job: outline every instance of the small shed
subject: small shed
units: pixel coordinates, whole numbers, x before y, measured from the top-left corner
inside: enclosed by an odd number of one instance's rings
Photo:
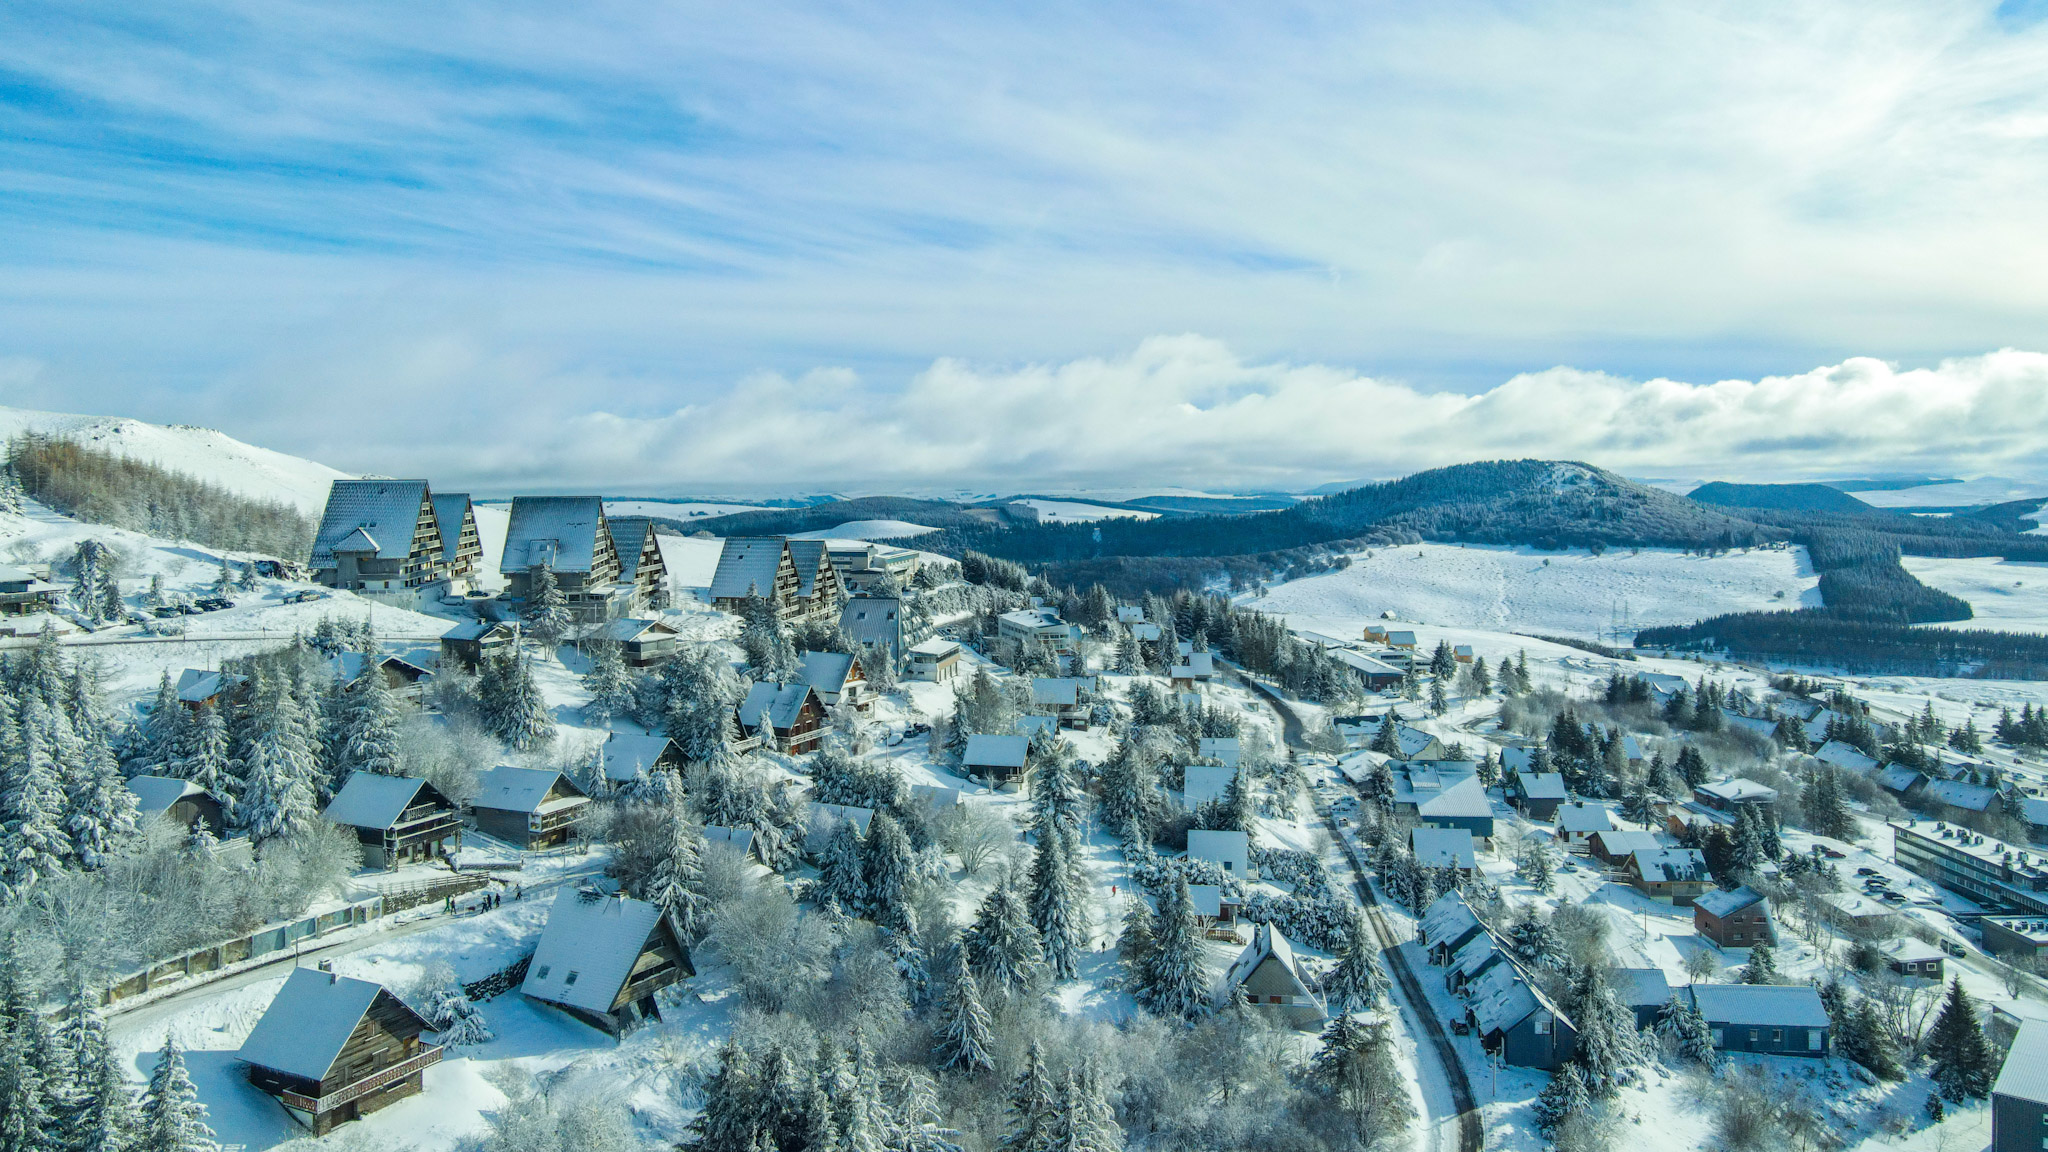
[[[1671,998],[1673,990],[1663,970],[1655,967],[1626,967],[1613,970],[1613,985],[1618,998],[1632,1010],[1638,1030],[1652,1028]]]
[[[216,797],[191,781],[166,777],[144,775],[130,778],[125,785],[136,796],[139,818],[143,820],[157,818],[169,820],[190,830],[204,829],[216,839],[225,835],[226,821],[222,805]]]
[[[591,801],[587,794],[561,771],[500,765],[483,775],[471,809],[479,831],[526,850],[552,847],[574,838],[578,822],[588,814]]]
[[[1204,860],[1217,864],[1227,874],[1239,880],[1250,879],[1249,838],[1246,832],[1239,831],[1189,830],[1187,856],[1191,859]]]
[[[1296,1029],[1319,1029],[1328,1018],[1322,999],[1308,986],[1289,942],[1278,928],[1268,924],[1258,924],[1252,941],[1229,969],[1217,990],[1217,1002],[1226,1003],[1242,989],[1246,1003]]]
[[[660,1020],[655,994],[696,973],[688,948],[656,905],[619,895],[584,889],[558,894],[520,990],[524,996],[551,1005],[611,1035],[618,1036],[642,1019]]]
[[[1881,946],[1889,970],[1899,975],[1942,983],[1945,979],[1945,955],[1940,949],[1917,938],[1903,937],[1888,942]]]
[[[247,1064],[250,1083],[278,1101],[316,1136],[423,1091],[423,1070],[441,1059],[442,1049],[421,1040],[429,1024],[398,997],[375,982],[340,976],[327,969],[294,968],[236,1055]]]
[[[366,867],[384,869],[440,857],[460,847],[462,823],[455,805],[431,783],[421,779],[356,771],[322,813],[328,821],[356,829]]]

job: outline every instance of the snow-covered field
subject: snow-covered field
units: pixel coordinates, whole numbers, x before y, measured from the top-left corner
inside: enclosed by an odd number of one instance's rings
[[[124,418],[55,413],[0,407],[0,439],[34,432],[55,435],[205,481],[252,498],[287,501],[316,516],[324,506],[331,481],[348,474],[309,460],[249,445],[212,429],[183,425],[165,426]]]
[[[1014,502],[1038,510],[1041,523],[1082,523],[1114,518],[1151,519],[1158,517],[1157,513],[1110,507],[1089,503],[1032,498]]]
[[[933,527],[892,519],[848,521],[831,528],[791,534],[793,538],[809,539],[884,540],[912,537],[938,531]]]
[[[2024,632],[2048,632],[2048,563],[2007,561],[1999,558],[1944,558],[1904,557],[1902,563],[1910,573],[1929,586],[1969,601],[1975,614],[1972,620],[1942,626]]]
[[[1817,581],[1803,550],[1755,550],[1708,558],[1660,550],[1542,553],[1522,548],[1422,544],[1356,553],[1350,569],[1275,585],[1253,606],[1281,615],[1364,622],[1391,611],[1398,620],[1477,629],[1598,637],[1651,625],[1686,623],[1723,613],[1818,604]]]
[[[694,518],[709,518],[751,511],[765,510],[762,506],[728,503],[691,501],[626,500],[605,500],[604,505],[606,516],[648,516],[688,520]]]
[[[684,589],[709,588],[723,548],[723,540],[657,534],[656,538],[666,567],[675,586]]]
[[[2048,483],[2020,480],[2011,478],[1987,476],[1971,480],[1898,489],[1870,491],[1850,491],[1855,498],[1873,506],[1883,508],[1952,507],[1993,504],[2048,495]]]

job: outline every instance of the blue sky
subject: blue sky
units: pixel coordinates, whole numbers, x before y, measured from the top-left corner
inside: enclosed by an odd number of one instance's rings
[[[1149,482],[1303,485],[1500,453],[1580,454],[1627,470],[1782,476],[1890,469],[2048,473],[2048,447],[2033,420],[2048,374],[2034,352],[2048,343],[2048,36],[2040,3],[1112,5],[780,4],[346,4],[15,5],[0,11],[0,391],[11,404],[201,423],[340,466],[471,484],[686,491],[771,486],[1014,487]],[[1606,415],[1561,425],[1509,401],[1535,396]],[[994,411],[1058,425],[1040,436],[987,425]]]

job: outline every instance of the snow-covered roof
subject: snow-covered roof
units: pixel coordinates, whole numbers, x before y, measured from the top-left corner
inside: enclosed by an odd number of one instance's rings
[[[1888,905],[1859,893],[1851,892],[1824,892],[1819,894],[1818,899],[1840,913],[1854,919],[1860,919],[1890,915],[1893,911]]]
[[[1423,818],[1470,818],[1491,817],[1492,807],[1483,787],[1476,776],[1467,776],[1443,788],[1439,794],[1431,798],[1420,800],[1417,805],[1418,815]]]
[[[323,1079],[384,987],[376,983],[303,967],[295,968],[239,1050],[239,1059],[273,1071],[317,1081]]]
[[[462,527],[466,519],[474,518],[469,493],[432,493],[430,500],[443,541],[442,559],[449,563],[456,559],[460,544]]]
[[[673,742],[666,735],[612,732],[602,747],[606,778],[616,782],[628,782],[653,771],[660,758],[670,750]]]
[[[187,668],[182,671],[176,685],[176,693],[179,700],[185,703],[200,703],[211,699],[224,690],[242,684],[246,678],[221,672]]]
[[[787,547],[798,576],[798,595],[808,597],[816,595],[816,582],[828,566],[826,541],[819,539],[790,538],[787,542]]]
[[[1567,797],[1567,789],[1561,773],[1535,773],[1525,772],[1519,774],[1521,794],[1528,799],[1553,799],[1561,801]]]
[[[1418,827],[1411,830],[1413,853],[1420,864],[1430,867],[1454,867],[1468,870],[1477,866],[1472,834],[1464,829],[1443,829]]]
[[[607,517],[607,524],[611,532],[621,568],[619,579],[623,582],[631,582],[635,577],[648,538],[653,532],[652,518],[641,516]]]
[[[563,891],[556,897],[521,990],[527,996],[596,1013],[608,1013],[654,930],[661,914],[656,905],[619,895],[601,895],[584,891]]]
[[[1803,734],[1810,743],[1823,740],[1833,722],[1842,718],[1839,713],[1830,710],[1822,709],[1803,723]]]
[[[1688,986],[1695,1006],[1710,1024],[1720,1025],[1827,1028],[1829,1020],[1817,989],[1809,985],[1781,986],[1741,984],[1696,984]]]
[[[1029,742],[1024,735],[969,735],[963,758],[963,765],[978,767],[1001,767],[1021,770],[1025,765]]]
[[[1223,900],[1223,890],[1219,885],[1191,884],[1188,888],[1191,906],[1197,915],[1214,919],[1220,917]]]
[[[364,550],[361,543],[350,539],[359,530],[369,537],[368,546],[381,560],[403,560],[409,556],[422,511],[427,502],[428,482],[424,480],[365,480],[339,479],[333,481],[311,552],[311,568],[334,568],[337,544],[353,550]]]
[[[1993,1089],[1994,1096],[2001,1096],[2048,1105],[2048,1021],[2022,1020]]]
[[[1235,768],[1240,764],[1242,756],[1242,745],[1238,737],[1199,737],[1198,742],[1198,755],[1203,758],[1214,759],[1229,767]]]
[[[350,650],[338,653],[331,663],[333,673],[344,682],[351,682],[359,678],[370,662],[370,657],[364,653]],[[431,677],[433,673],[418,665],[394,655],[377,655],[375,659],[375,666],[379,669],[394,667],[413,674],[412,679]]]
[[[1425,731],[1397,723],[1395,735],[1399,748],[1399,757],[1403,759],[1418,759],[1438,738]]]
[[[1386,634],[1386,641],[1390,646],[1412,648],[1416,646],[1416,634],[1411,630],[1389,630]]]
[[[707,825],[702,829],[706,844],[717,844],[730,846],[744,856],[751,848],[756,834],[754,828],[736,828]]]
[[[1724,708],[1722,714],[1725,724],[1734,728],[1743,729],[1767,738],[1772,737],[1777,730],[1777,722],[1771,719],[1746,716],[1733,710]]]
[[[491,620],[473,620],[455,625],[442,635],[443,641],[449,639],[466,641],[482,639],[496,632],[510,633],[513,627],[507,622]]]
[[[999,621],[1023,629],[1035,631],[1064,628],[1065,624],[1055,611],[1044,608],[1027,608],[1004,613],[999,616]]]
[[[1613,970],[1614,989],[1622,1003],[1631,1007],[1660,1006],[1668,1002],[1673,991],[1663,970],[1655,967],[1626,967]]]
[[[813,689],[806,683],[781,684],[769,682],[758,682],[751,686],[747,696],[738,708],[738,718],[747,729],[756,730],[760,727],[764,708],[773,727],[780,729],[790,729],[799,717],[805,703],[813,694]]]
[[[750,595],[773,597],[776,591],[776,577],[787,543],[780,537],[732,537],[725,539],[709,592],[713,599],[742,599]]]
[[[1499,990],[1484,996],[1475,996],[1470,1008],[1481,1036],[1488,1036],[1511,1029],[1542,1007],[1538,994],[1517,969],[1509,965],[1494,970],[1507,974],[1496,978],[1502,983]]]
[[[1917,963],[1942,960],[1944,954],[1935,946],[1913,937],[1903,937],[1883,943],[1879,948],[1887,958],[1897,963]]]
[[[389,829],[423,790],[430,790],[432,786],[422,779],[355,771],[323,812],[324,818],[334,823],[361,828]]]
[[[2048,800],[2030,797],[2023,797],[2020,802],[2022,817],[2027,824],[2038,827],[2048,826]]]
[[[598,533],[605,530],[601,499],[595,496],[575,497],[517,496],[511,506],[500,571],[506,575],[543,565],[554,572],[589,573],[599,550]]]
[[[1694,789],[1698,795],[1719,800],[1726,804],[1743,803],[1774,803],[1778,797],[1777,790],[1749,779],[1737,777],[1723,781],[1702,783]]]
[[[1032,680],[1032,691],[1033,703],[1039,705],[1065,707],[1075,706],[1078,702],[1079,683],[1070,678],[1049,678],[1039,677]]]
[[[1040,734],[1057,735],[1059,722],[1057,717],[1046,715],[1024,715],[1018,717],[1014,726],[1015,732],[1028,740]]]
[[[1291,945],[1277,927],[1263,923],[1255,927],[1253,939],[1227,971],[1218,989],[1218,999],[1225,998],[1269,960],[1281,966],[1302,994],[1314,997],[1301,977],[1299,966]]]
[[[1126,624],[1144,622],[1144,609],[1140,606],[1118,606],[1117,611],[1117,622]]]
[[[1204,803],[1225,800],[1236,774],[1235,769],[1224,767],[1200,766],[1190,766],[1184,769],[1184,795],[1187,806],[1192,809]]]
[[[960,789],[935,785],[913,785],[910,789],[911,799],[935,810],[942,810],[957,806],[963,802],[963,796]]]
[[[1213,654],[1208,652],[1196,652],[1183,657],[1183,662],[1173,665],[1169,671],[1170,677],[1180,679],[1213,677],[1215,673]]]
[[[1611,813],[1605,805],[1577,801],[1561,805],[1557,810],[1556,821],[1559,828],[1568,832],[1581,833],[1610,830],[1615,827]]]
[[[1482,924],[1461,893],[1451,890],[1440,896],[1425,909],[1419,925],[1425,945],[1431,949],[1442,943],[1458,939],[1474,929],[1480,928]]]
[[[1622,744],[1624,758],[1632,762],[1646,759],[1644,752],[1636,736],[1632,735],[1623,735]]]
[[[1609,856],[1626,856],[1640,850],[1648,850],[1663,847],[1663,843],[1654,832],[1613,829],[1606,829],[1591,834],[1591,838],[1598,840],[1602,852]]]
[[[1922,778],[1920,773],[1914,769],[1901,765],[1891,765],[1880,771],[1875,778],[1880,787],[1898,794],[1903,794],[1912,788],[1914,784]]]
[[[1489,933],[1482,932],[1475,935],[1454,953],[1446,967],[1469,979],[1477,976],[1506,955],[1497,940]]]
[[[1763,895],[1745,885],[1732,890],[1717,890],[1706,893],[1694,900],[1694,906],[1717,918],[1722,918],[1753,905],[1762,904],[1768,912],[1768,901]]]
[[[1500,756],[1504,770],[1510,769],[1526,778],[1534,762],[1534,749],[1528,748],[1510,747],[1501,749]]]
[[[854,664],[854,657],[845,653],[806,651],[799,654],[798,680],[822,692],[841,692],[846,685]]]
[[[141,775],[127,779],[126,786],[137,798],[139,815],[146,817],[161,815],[187,796],[206,794],[204,790],[191,781],[157,776]]]
[[[1987,786],[1975,785],[1953,780],[1937,780],[1929,783],[1922,792],[1923,798],[1964,810],[1981,812],[1987,809],[1997,794],[1996,790]]]
[[[582,791],[557,770],[500,765],[483,774],[476,797],[471,803],[471,807],[531,814],[538,810],[558,781],[567,786],[577,799],[583,799]]]
[[[1647,850],[1639,850],[1632,854],[1636,872],[1646,882],[1668,882],[1705,881],[1710,879],[1703,853],[1697,850],[1681,848],[1660,848]]]
[[[332,546],[331,551],[335,554],[375,554],[381,550],[377,541],[366,528],[357,527]]]
[[[1135,639],[1148,642],[1156,642],[1162,637],[1162,630],[1158,624],[1147,622],[1139,622],[1129,626],[1132,634]]]
[[[940,638],[931,638],[912,646],[908,650],[909,654],[937,659],[959,652],[960,646],[957,642]]]
[[[807,807],[806,825],[807,829],[806,846],[814,851],[822,847],[834,833],[840,823],[850,822],[864,838],[874,815],[874,810],[866,807],[816,802],[810,802]]]
[[[1329,658],[1365,675],[1379,677],[1403,675],[1403,671],[1391,664],[1364,653],[1346,648],[1333,648],[1326,652]]]
[[[658,632],[673,636],[679,634],[676,629],[659,620],[643,618],[620,618],[606,623],[599,633],[602,639],[620,643],[632,642],[650,638],[647,633]]]
[[[1247,833],[1239,830],[1189,830],[1187,857],[1219,864],[1234,863],[1248,867],[1249,853],[1249,839]]]

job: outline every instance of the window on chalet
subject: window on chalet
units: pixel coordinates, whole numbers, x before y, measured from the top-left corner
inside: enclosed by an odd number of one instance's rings
[[[536,973],[536,979],[546,979],[550,970],[550,966],[542,965]]]
[[[571,970],[564,979],[564,987],[573,986],[575,983],[579,973],[575,970]]]

